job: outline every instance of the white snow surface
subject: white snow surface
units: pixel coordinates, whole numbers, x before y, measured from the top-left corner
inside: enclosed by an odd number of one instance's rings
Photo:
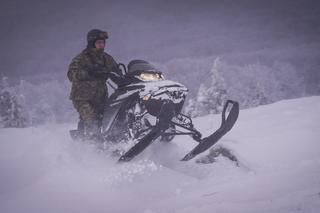
[[[238,121],[232,130],[217,143],[223,145],[236,155],[240,162],[239,168],[231,161],[219,156],[217,162],[210,164],[199,164],[194,160],[187,162],[178,161],[196,144],[187,136],[176,137],[170,144],[157,142],[148,147],[143,153],[129,163],[117,163],[115,158],[98,151],[91,145],[70,140],[68,130],[74,128],[75,124],[52,124],[35,128],[15,129],[0,129],[0,213],[55,213],[59,212],[96,213],[102,212],[119,213],[125,212],[140,213],[198,213],[267,212],[311,212],[320,213],[320,97],[309,97],[299,99],[287,100],[251,109],[241,111]],[[194,120],[196,127],[206,135],[219,127],[221,115],[209,115]],[[206,156],[207,152],[200,156]]]

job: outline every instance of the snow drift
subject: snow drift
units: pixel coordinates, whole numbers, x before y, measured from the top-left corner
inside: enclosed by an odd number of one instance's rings
[[[178,161],[194,144],[190,137],[178,137],[169,144],[155,143],[131,162],[118,164],[115,158],[100,152],[88,144],[74,142],[69,138],[68,131],[75,124],[60,124],[21,129],[0,129],[0,213],[23,212],[141,212],[145,213],[166,212],[299,212],[317,212],[320,208],[320,145],[319,141],[320,97],[310,97],[283,101],[251,109],[241,111],[239,119],[234,128],[217,144],[228,148],[239,159],[239,166],[224,157],[218,157],[213,164],[198,164],[195,160],[188,162]],[[209,115],[195,119],[195,126],[205,133],[209,133],[220,124],[220,115]],[[204,158],[208,151],[200,156]]]

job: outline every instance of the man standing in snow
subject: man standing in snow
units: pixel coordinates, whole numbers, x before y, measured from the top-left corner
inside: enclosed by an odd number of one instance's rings
[[[76,110],[78,111],[80,119],[78,125],[78,129],[86,137],[97,141],[101,140],[101,121],[102,121],[105,103],[108,96],[106,82],[109,78],[119,86],[122,82],[122,74],[118,67],[118,65],[115,61],[112,56],[104,52],[106,39],[108,39],[108,33],[101,30],[93,29],[88,32],[87,37],[87,48],[82,51],[79,55],[72,59],[67,75],[69,79],[72,83],[72,87],[70,97]]]

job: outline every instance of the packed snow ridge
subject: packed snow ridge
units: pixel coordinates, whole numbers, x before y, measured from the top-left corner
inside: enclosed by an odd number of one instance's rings
[[[0,213],[32,212],[36,213],[77,212],[81,213],[118,212],[156,213],[165,212],[176,213],[249,212],[311,212],[318,213],[320,208],[320,97],[309,97],[298,99],[288,100],[241,111],[238,121],[232,130],[219,141],[216,147],[222,146],[228,149],[239,160],[238,164],[222,156],[218,156],[214,163],[206,164],[195,162],[208,155],[209,151],[190,162],[179,161],[195,144],[192,139],[184,136],[176,137],[172,142],[167,144],[156,142],[130,163],[117,163],[115,158],[105,153],[97,151],[92,145],[73,141],[69,137],[68,130],[74,128],[74,124],[52,124],[35,128],[12,129],[0,129]],[[207,134],[219,127],[220,115],[209,115],[194,120],[196,128]]]

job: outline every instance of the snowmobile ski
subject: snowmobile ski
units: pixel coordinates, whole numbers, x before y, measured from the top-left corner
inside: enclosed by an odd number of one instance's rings
[[[231,100],[228,100],[224,106],[222,113],[222,122],[220,128],[218,129],[212,134],[207,137],[202,139],[197,146],[186,155],[184,157],[181,161],[187,161],[193,158],[197,155],[207,150],[211,147],[221,139],[221,137],[225,135],[227,132],[231,130],[237,120],[239,113],[239,103]],[[231,103],[232,107],[227,117],[226,119],[226,111],[228,107]]]
[[[146,135],[136,144],[124,154],[122,155],[118,161],[122,162],[129,161],[137,155],[139,154],[146,148],[161,135],[162,135],[165,130],[168,129],[171,120],[174,115],[174,104],[171,102],[167,102],[169,103],[164,103],[161,108],[159,115],[159,120],[157,124],[153,127],[152,128],[150,132]]]

